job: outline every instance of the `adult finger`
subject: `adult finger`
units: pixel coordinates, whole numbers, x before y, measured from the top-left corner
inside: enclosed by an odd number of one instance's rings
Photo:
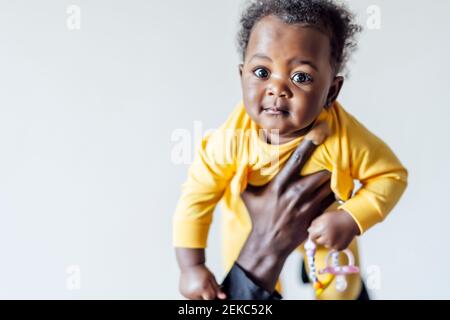
[[[304,139],[296,149],[291,156],[283,168],[278,174],[273,181],[281,190],[285,187],[292,177],[297,177],[305,164],[315,149],[319,145],[329,136],[330,132],[329,128],[326,122],[322,121],[315,123],[311,131],[306,135]]]
[[[272,181],[280,190],[284,190],[284,189],[288,184],[291,179],[299,176],[301,170],[317,146],[310,140],[303,140],[290,157],[284,166],[277,175]]]
[[[333,192],[332,192],[329,194],[319,203],[318,208],[316,211],[316,217],[319,216],[329,207],[336,201],[336,198]]]
[[[325,182],[316,192],[312,198],[307,203],[302,205],[302,212],[308,212],[312,215],[309,217],[311,221],[315,219],[323,213],[330,205],[336,201],[334,193],[332,191],[330,186],[328,182]],[[304,201],[304,200],[299,199],[298,207],[303,204],[299,202]]]
[[[285,192],[285,197],[292,199],[295,205],[305,201],[305,199],[309,199],[311,194],[315,195],[324,184],[330,184],[331,174],[327,171],[321,171],[307,176],[302,177],[299,181],[290,184]]]

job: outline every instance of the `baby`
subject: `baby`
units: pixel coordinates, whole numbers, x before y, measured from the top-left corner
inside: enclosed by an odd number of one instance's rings
[[[243,63],[239,66],[244,101],[240,102],[225,123],[217,130],[204,137],[189,172],[174,216],[173,239],[181,271],[180,292],[189,299],[225,299],[213,275],[205,265],[204,251],[214,208],[220,201],[222,212],[222,245],[226,269],[230,270],[251,230],[251,222],[240,195],[248,184],[258,186],[267,184],[277,173],[308,132],[318,123],[327,124],[330,136],[318,147],[299,174],[303,176],[324,170],[331,171],[331,186],[337,201],[312,223],[309,229],[310,236],[319,246],[316,254],[317,268],[322,268],[328,249],[341,250],[348,247],[358,259],[356,237],[384,219],[399,200],[407,185],[407,171],[386,144],[368,130],[343,108],[336,100],[344,82],[341,74],[350,52],[355,46],[354,36],[361,28],[354,23],[354,18],[347,8],[330,0],[260,0],[249,3],[241,18],[241,28],[238,38]],[[332,284],[321,294],[320,299],[355,299],[361,291],[361,280],[358,275],[351,275],[345,292],[337,292]],[[355,191],[354,180],[359,180],[362,186]]]

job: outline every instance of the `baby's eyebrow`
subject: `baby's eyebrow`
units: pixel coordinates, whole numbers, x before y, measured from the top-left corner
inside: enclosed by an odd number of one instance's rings
[[[249,62],[256,58],[268,60],[272,62],[272,59],[269,57],[263,54],[257,53],[254,55],[253,55],[249,61]]]
[[[309,60],[306,60],[296,57],[289,59],[288,64],[291,65],[297,64],[300,65],[308,65],[314,69],[314,70],[319,71],[317,67],[313,62]],[[272,59],[269,57],[265,55],[260,53],[255,53],[257,54],[253,55],[249,61],[250,62],[253,60],[257,58],[267,60],[271,62],[272,62]]]
[[[288,64],[291,65],[295,64],[304,65],[308,65],[310,66],[317,71],[319,71],[317,67],[313,62],[309,60],[305,60],[298,58],[295,57],[295,58],[290,59]]]

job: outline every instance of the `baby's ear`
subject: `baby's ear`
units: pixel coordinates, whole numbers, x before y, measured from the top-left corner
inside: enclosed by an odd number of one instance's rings
[[[324,121],[318,121],[320,122],[316,122],[314,126],[311,130],[305,137],[305,139],[310,140],[317,146],[323,143],[325,140],[330,134],[330,130],[328,124]]]
[[[344,82],[344,77],[340,76],[336,76],[333,80],[333,81],[329,89],[328,95],[327,98],[326,107],[328,107],[337,100],[338,97]]]
[[[242,78],[243,68],[243,64],[239,64],[239,73]]]

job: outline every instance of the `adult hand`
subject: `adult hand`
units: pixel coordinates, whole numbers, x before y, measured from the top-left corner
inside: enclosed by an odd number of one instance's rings
[[[252,229],[248,238],[241,251],[237,261],[239,265],[255,283],[270,292],[274,291],[275,285],[284,264],[289,254],[307,238],[307,230],[312,220],[318,216],[336,200],[330,188],[330,172],[322,171],[302,178],[299,173],[318,144],[322,143],[325,137],[318,126],[311,131],[293,153],[284,167],[271,182],[262,187],[248,186],[241,196],[248,210],[252,223]]]

